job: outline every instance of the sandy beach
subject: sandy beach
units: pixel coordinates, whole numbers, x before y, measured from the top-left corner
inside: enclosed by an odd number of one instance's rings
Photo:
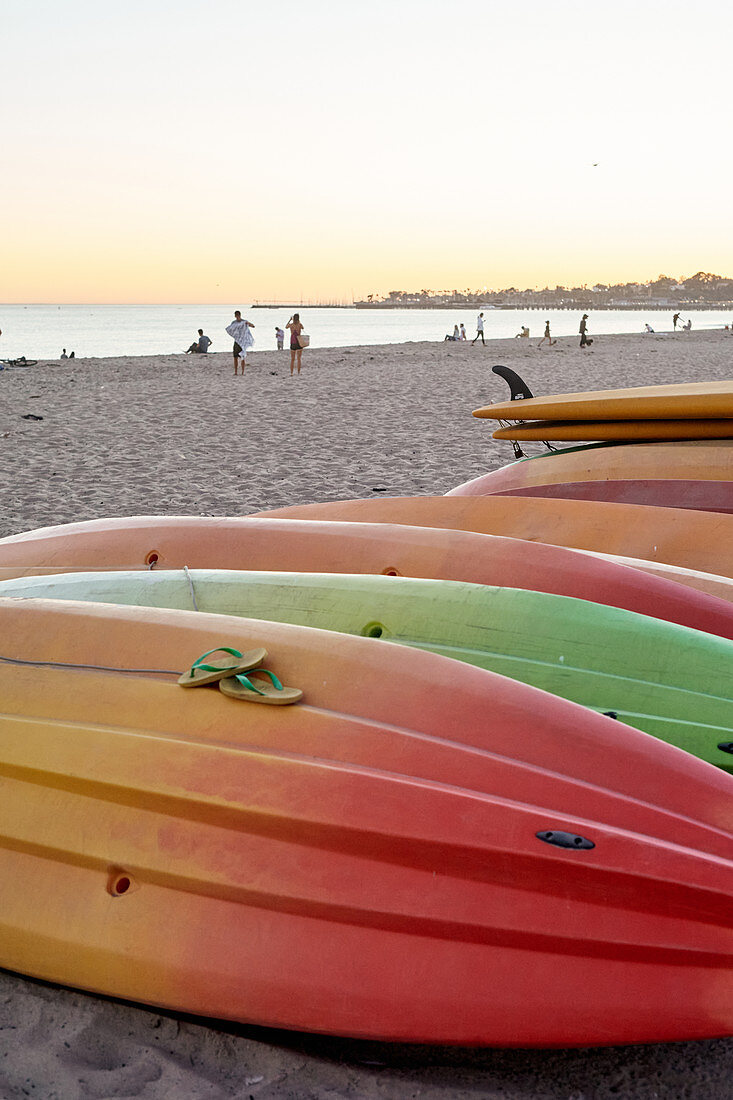
[[[512,461],[511,444],[491,439],[492,423],[471,417],[473,408],[509,397],[506,385],[490,371],[494,363],[510,366],[523,376],[536,395],[601,388],[726,379],[733,375],[733,333],[604,336],[582,352],[576,336],[539,349],[536,340],[505,340],[476,345],[418,343],[304,351],[302,375],[290,377],[289,352],[253,351],[244,377],[234,377],[230,354],[64,360],[0,372],[3,507],[0,536],[76,520],[132,515],[241,515],[291,504],[380,495],[442,494],[462,482]],[[50,1100],[111,1097],[264,1100],[450,1098],[601,1100],[619,1098],[731,1097],[733,1040],[567,1051],[469,1050],[400,1046],[279,1032],[199,1021],[57,987],[0,971],[0,1100],[32,1096]],[[526,444],[526,453],[538,453],[539,445]]]

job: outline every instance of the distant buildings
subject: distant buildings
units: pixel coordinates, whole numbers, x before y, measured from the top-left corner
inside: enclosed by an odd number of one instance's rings
[[[585,285],[571,288],[562,287],[519,290],[513,287],[501,290],[465,291],[435,291],[427,289],[416,291],[393,290],[385,297],[370,294],[365,300],[353,302],[356,308],[462,308],[471,307],[507,309],[654,309],[733,309],[733,278],[699,272],[683,281],[663,275],[648,283],[632,283],[613,285],[597,284],[589,288]]]

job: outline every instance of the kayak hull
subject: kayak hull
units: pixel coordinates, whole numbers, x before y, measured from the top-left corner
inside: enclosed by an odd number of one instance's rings
[[[591,480],[535,485],[491,492],[487,495],[537,497],[556,499],[600,501],[656,507],[677,508],[733,514],[733,482],[635,479],[623,480]]]
[[[660,738],[728,771],[733,771],[733,753],[718,746],[733,745],[733,697],[726,687],[733,658],[733,641],[595,603],[536,592],[444,581],[369,576],[209,570],[151,572],[81,573],[0,583],[0,598],[38,598],[196,611],[288,623],[413,646],[516,679],[600,712],[613,713],[618,720]]]
[[[649,443],[605,445],[600,444],[570,448],[519,460],[460,485],[445,495],[484,495],[500,491],[525,488],[536,485],[603,481],[648,480],[699,482],[705,481],[726,483],[729,491],[733,477],[733,443],[683,442],[679,443]]]
[[[39,600],[0,600],[4,652],[0,667],[1,863],[7,887],[0,898],[1,965],[49,980],[188,1012],[279,1027],[406,1041],[543,1046],[647,1041],[727,1035],[733,1031],[733,818],[730,777],[634,730],[533,689],[435,655],[302,628],[202,614]],[[213,687],[183,692],[172,677],[200,653],[226,641],[242,651],[265,644],[271,669],[305,691],[302,705],[264,708],[229,699]]]
[[[428,526],[411,527],[409,518],[403,523],[339,522],[311,519],[278,519],[277,518],[139,517],[91,521],[51,527],[0,540],[0,579],[56,574],[76,570],[158,570],[194,568],[293,570],[312,572],[357,573],[442,579],[536,590],[601,602],[733,639],[732,585],[719,582],[717,591],[698,591],[690,578],[662,565],[665,577],[650,576],[639,569],[544,543]],[[355,502],[314,507],[352,510]],[[363,502],[367,519],[378,502]]]
[[[594,501],[491,496],[412,497],[373,498],[296,506],[257,514],[277,518],[409,524],[493,534],[575,548],[646,559],[731,577],[733,573],[733,517],[719,513]]]

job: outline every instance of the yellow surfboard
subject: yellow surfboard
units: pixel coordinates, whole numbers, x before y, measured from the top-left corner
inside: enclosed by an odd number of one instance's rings
[[[595,441],[663,441],[713,439],[733,439],[733,418],[697,419],[638,419],[616,420],[544,420],[522,421],[493,431],[493,438],[506,440]],[[525,402],[513,402],[515,416]],[[477,410],[474,415],[482,414],[482,410]]]
[[[521,419],[564,421],[570,420],[583,421],[658,420],[681,419],[688,420],[733,417],[733,381],[718,381],[560,394],[491,404],[475,410],[473,416],[481,418],[511,420]]]

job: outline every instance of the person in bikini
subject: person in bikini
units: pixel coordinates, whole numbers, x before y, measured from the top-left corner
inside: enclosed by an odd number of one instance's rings
[[[302,349],[299,338],[303,330],[303,325],[300,321],[299,314],[295,313],[287,323],[286,328],[290,330],[290,350],[291,354],[290,371],[291,377],[297,364],[297,373],[301,374],[301,367]]]

